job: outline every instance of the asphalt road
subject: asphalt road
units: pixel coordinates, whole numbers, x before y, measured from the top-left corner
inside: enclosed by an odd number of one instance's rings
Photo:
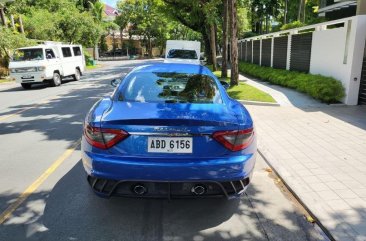
[[[268,171],[268,167],[259,154],[252,184],[241,200],[208,199],[198,200],[150,200],[115,198],[107,199],[100,199],[92,193],[86,181],[84,172],[80,159],[80,146],[78,145],[82,130],[82,122],[88,110],[99,98],[112,92],[110,80],[124,75],[142,61],[106,62],[103,68],[87,72],[79,82],[67,81],[60,87],[53,88],[41,85],[29,90],[24,90],[16,84],[0,84],[0,241],[21,240],[148,240],[192,240],[196,241],[211,240],[326,240],[317,227],[305,220],[303,211],[272,173]]]

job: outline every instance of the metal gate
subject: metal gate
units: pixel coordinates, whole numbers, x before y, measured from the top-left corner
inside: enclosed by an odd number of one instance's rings
[[[359,95],[358,104],[361,105],[366,105],[366,45],[365,43],[365,47],[364,54],[363,63],[361,75],[360,87],[359,91]]]

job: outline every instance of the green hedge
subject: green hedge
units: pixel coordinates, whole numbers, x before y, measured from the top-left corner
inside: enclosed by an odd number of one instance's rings
[[[345,95],[345,92],[341,82],[331,77],[326,77],[319,75],[315,75],[279,69],[275,69],[268,67],[264,67],[253,64],[243,62],[239,62],[239,71],[245,74],[282,86],[291,88],[309,95],[316,99],[326,103],[333,103],[340,102]]]

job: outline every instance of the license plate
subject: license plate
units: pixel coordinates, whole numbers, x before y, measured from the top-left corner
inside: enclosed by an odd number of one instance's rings
[[[192,153],[193,142],[192,137],[148,137],[148,152],[157,153]]]
[[[24,75],[23,74],[22,79],[30,79],[34,77],[30,75],[29,75]]]

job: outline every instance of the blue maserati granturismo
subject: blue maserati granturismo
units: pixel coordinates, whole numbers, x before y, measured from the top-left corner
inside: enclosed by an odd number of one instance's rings
[[[251,181],[256,155],[256,135],[252,119],[246,108],[238,101],[229,97],[226,91],[227,83],[221,81],[207,68],[201,65],[166,63],[157,63],[138,66],[121,80],[115,80],[111,82],[116,88],[112,95],[98,101],[88,113],[84,123],[82,139],[82,162],[88,177],[88,182],[96,194],[103,197],[118,196],[130,197],[177,198],[219,197],[233,198],[240,197],[245,191]]]

